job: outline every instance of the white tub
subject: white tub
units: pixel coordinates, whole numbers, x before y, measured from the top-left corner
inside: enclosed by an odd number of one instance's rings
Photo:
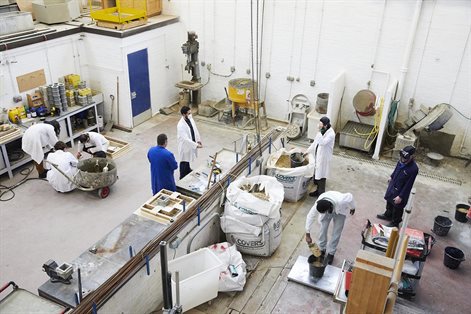
[[[219,280],[220,268],[223,264],[217,256],[207,248],[204,248],[168,262],[168,269],[172,274],[172,294],[173,302],[176,303],[175,275],[175,271],[179,271],[180,283],[180,300],[184,312],[188,310],[217,297]]]

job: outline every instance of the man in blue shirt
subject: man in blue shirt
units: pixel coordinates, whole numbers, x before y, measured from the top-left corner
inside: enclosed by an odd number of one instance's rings
[[[174,171],[179,167],[173,153],[166,149],[167,144],[168,140],[166,134],[160,134],[157,138],[157,146],[150,148],[147,155],[149,161],[151,166],[151,179],[152,189],[153,195],[157,194],[161,189],[166,189],[172,191],[176,191],[176,186],[174,178]]]
[[[400,159],[397,164],[395,169],[390,177],[388,187],[384,197],[387,203],[385,213],[376,216],[377,218],[390,221],[392,222],[386,226],[391,227],[399,227],[399,224],[402,220],[404,208],[408,202],[409,196],[419,170],[417,165],[414,159],[415,147],[411,146],[405,146],[400,152]]]

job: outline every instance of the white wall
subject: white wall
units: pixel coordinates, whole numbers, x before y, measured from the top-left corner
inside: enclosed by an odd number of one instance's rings
[[[367,84],[371,80],[371,88],[378,96],[382,96],[391,82],[398,79],[401,72],[403,55],[414,11],[415,1],[397,0],[324,0],[266,0],[263,39],[261,98],[265,98],[269,117],[287,120],[288,108],[286,101],[299,93],[305,94],[315,103],[317,93],[328,91],[329,82],[341,71],[345,71],[346,88],[341,113],[343,125],[349,120],[356,120],[352,103],[353,96],[361,89],[369,88]],[[469,118],[471,114],[471,52],[469,36],[471,28],[471,0],[424,0],[416,36],[414,42],[399,110],[399,121],[407,120],[410,109],[417,110],[421,104],[431,107],[443,102],[449,103]],[[250,1],[232,0],[173,0],[163,2],[163,13],[179,15],[184,28],[198,32],[200,46],[200,60],[212,64],[212,71],[221,74],[230,74],[230,66],[236,66],[236,72],[229,78],[211,76],[211,83],[202,90],[203,99],[224,97],[224,87],[231,78],[248,77],[245,70],[251,68],[250,37]],[[457,135],[452,148],[453,155],[460,155],[460,145],[471,122],[454,111],[454,116],[442,131]],[[471,139],[468,133],[465,140],[463,154],[471,154]],[[202,69],[203,83],[207,80],[208,70]],[[300,79],[291,83],[286,80],[287,75]],[[409,98],[414,98],[414,104],[409,108]],[[309,84],[312,79],[317,83],[313,88]],[[271,73],[270,79],[265,79],[265,72]]]
[[[180,49],[182,43],[186,41],[186,33],[181,24],[176,23],[123,39],[88,33],[73,35],[24,47],[1,53],[0,76],[0,92],[1,106],[7,108],[14,107],[13,96],[21,93],[26,102],[26,94],[33,91],[19,92],[15,77],[44,68],[47,84],[57,82],[58,77],[73,73],[81,74],[82,80],[87,81],[87,86],[103,92],[104,96],[105,119],[109,120],[111,111],[111,95],[115,95],[115,106],[113,112],[113,119],[121,125],[127,127],[132,127],[132,117],[127,58],[127,54],[143,49],[148,48],[151,104],[153,114],[158,113],[159,109],[169,105],[177,100],[179,89],[173,85],[182,78],[181,65],[184,61],[184,56]],[[119,122],[118,117],[117,96],[117,78],[119,78]]]
[[[111,103],[110,95],[115,95],[115,105],[113,115],[114,120],[123,126],[132,127],[132,116],[127,57],[128,54],[144,49],[148,49],[149,75],[151,98],[151,106],[153,114],[158,113],[159,109],[177,101],[179,91],[174,85],[181,77],[180,65],[183,61],[183,54],[179,52],[181,43],[186,40],[186,34],[180,24],[172,24],[167,26],[122,39],[87,33],[83,33],[83,49],[86,53],[86,61],[83,66],[87,69],[90,79],[90,86],[104,93],[105,103],[105,117],[109,120]],[[119,76],[119,121],[117,121],[118,114],[117,109],[117,80]]]
[[[66,37],[52,40],[11,50],[8,50],[0,53],[0,80],[0,93],[1,107],[8,108],[18,105],[13,102],[13,96],[18,95],[22,95],[26,104],[26,94],[33,91],[19,93],[16,77],[38,70],[44,69],[47,84],[57,82],[58,77],[73,73],[77,73],[82,75],[78,46],[79,35],[72,35]]]
[[[369,88],[381,97],[390,83],[399,78],[403,56],[416,1],[396,0],[296,0],[266,0],[261,59],[262,63],[261,98],[266,100],[268,116],[286,121],[288,114],[288,101],[297,94],[306,94],[315,104],[317,94],[328,90],[330,81],[341,71],[345,71],[345,91],[341,111],[341,124],[355,119],[352,98],[359,90]],[[15,77],[44,67],[48,83],[56,82],[57,76],[78,72],[96,89],[105,93],[105,117],[109,117],[110,94],[116,95],[116,76],[120,78],[120,125],[132,127],[127,63],[127,54],[144,48],[148,48],[152,107],[153,113],[177,100],[178,90],[173,83],[190,77],[182,68],[185,61],[180,45],[186,41],[186,30],[197,31],[200,44],[200,61],[210,65],[215,74],[229,75],[231,66],[237,69],[229,78],[211,75],[210,83],[202,89],[202,100],[225,98],[224,88],[230,79],[251,76],[245,72],[251,68],[250,1],[236,0],[163,0],[163,13],[180,15],[180,22],[123,39],[119,39],[86,33],[49,41],[1,53],[0,78],[0,97],[3,107],[13,107],[12,96],[18,93]],[[453,156],[471,154],[471,104],[471,43],[469,39],[471,27],[471,0],[424,0],[416,36],[412,50],[398,115],[400,121],[406,120],[412,110],[417,110],[421,104],[430,107],[442,102],[449,103],[462,113],[467,119],[456,113],[442,131],[456,135],[452,150]],[[202,66],[202,81],[207,83],[209,72]],[[292,76],[300,81],[288,82],[286,76]],[[373,119],[364,118],[362,122],[371,123]],[[310,86],[311,79],[316,82],[315,87]],[[270,73],[270,79],[265,79],[265,73]]]

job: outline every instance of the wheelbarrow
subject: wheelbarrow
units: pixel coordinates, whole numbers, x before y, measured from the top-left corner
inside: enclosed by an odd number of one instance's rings
[[[53,313],[62,314],[69,310],[60,305],[36,295],[26,290],[20,288],[12,281],[9,282],[0,288],[0,293],[7,289],[11,285],[13,290],[0,301],[0,313]]]
[[[73,178],[63,172],[57,165],[46,160],[50,164],[63,175],[79,189],[83,191],[92,191],[96,190],[99,197],[102,198],[106,198],[110,193],[110,186],[116,182],[118,178],[116,165],[113,160],[105,158],[92,158],[88,159],[80,160],[77,165],[78,171]]]

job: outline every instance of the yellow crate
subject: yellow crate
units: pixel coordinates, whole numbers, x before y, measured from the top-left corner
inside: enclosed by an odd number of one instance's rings
[[[98,21],[102,21],[121,24],[147,17],[147,13],[145,9],[123,8],[119,6],[119,1],[117,1],[117,7],[110,8],[93,11],[90,13],[92,18]]]
[[[80,96],[86,96],[92,94],[92,92],[90,88],[86,88],[82,89],[79,89],[78,91]]]
[[[65,78],[66,82],[68,82],[68,83],[76,88],[80,82],[80,75],[74,74],[68,74],[70,75],[66,75]]]

